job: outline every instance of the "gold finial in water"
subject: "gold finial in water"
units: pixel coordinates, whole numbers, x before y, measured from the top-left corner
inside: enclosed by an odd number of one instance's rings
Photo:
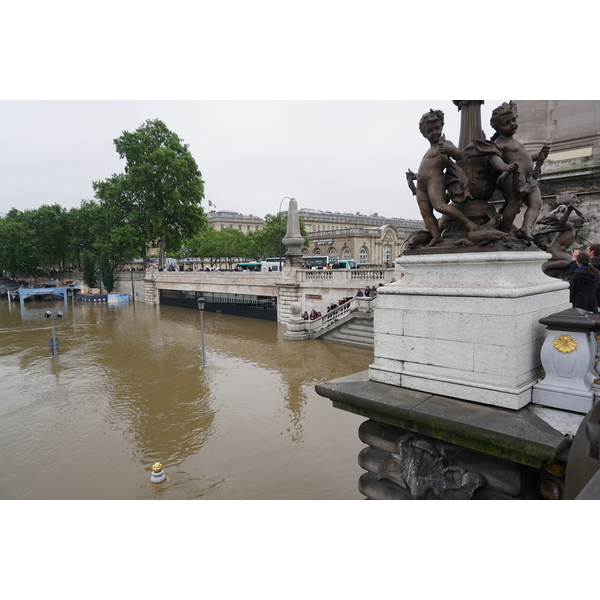
[[[160,462],[156,462],[152,467],[152,471],[157,473],[161,471],[162,469],[162,465]]]

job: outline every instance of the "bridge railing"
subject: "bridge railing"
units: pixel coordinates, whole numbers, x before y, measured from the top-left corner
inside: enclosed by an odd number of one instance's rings
[[[153,269],[146,270],[146,276],[153,278],[157,281],[189,283],[237,282],[241,283],[248,282],[272,282],[282,280],[284,274],[277,272],[225,271],[215,271],[211,272],[199,271],[182,272],[178,271],[160,271]],[[368,284],[375,283],[389,283],[395,275],[395,270],[391,268],[387,269],[343,269],[301,270],[296,271],[296,283],[327,282],[351,288],[356,287],[362,287],[362,283]]]
[[[341,305],[322,316],[316,319],[306,321],[306,328],[309,332],[313,333],[325,328],[342,318],[351,312],[355,312],[370,313],[377,305],[377,297],[373,298],[355,298]]]
[[[226,282],[234,283],[237,282],[270,282],[281,279],[281,274],[277,272],[224,271],[207,272],[203,271],[182,272],[178,271],[173,272],[165,271],[149,270],[145,273],[156,281],[190,283],[196,282],[201,283]]]
[[[368,282],[389,283],[395,275],[395,271],[393,268],[385,269],[344,269],[302,270],[298,272],[299,282],[324,281],[343,284],[350,284],[350,287],[354,287],[354,282]]]

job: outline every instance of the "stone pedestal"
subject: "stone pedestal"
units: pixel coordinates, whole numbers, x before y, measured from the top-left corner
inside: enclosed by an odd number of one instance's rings
[[[368,418],[359,428],[359,438],[368,446],[359,454],[358,463],[365,471],[359,481],[359,491],[369,499],[540,499],[538,491],[547,477],[554,477],[561,488],[568,438],[532,411],[532,407],[525,407],[517,411],[474,403],[369,381],[367,371],[315,385],[316,393],[331,400],[334,407]]]
[[[306,328],[306,321],[300,316],[302,307],[301,302],[294,302],[289,306],[290,310],[291,316],[288,320],[286,333],[284,335],[284,339],[294,341],[301,341],[310,339],[310,335]]]
[[[537,404],[584,414],[591,410],[595,403],[596,389],[594,385],[597,373],[594,369],[597,351],[596,331],[600,331],[600,316],[575,308],[571,308],[541,320],[548,328],[547,336],[541,351],[541,358],[545,373],[544,379],[534,385],[532,401]]]
[[[531,402],[532,387],[543,374],[540,353],[546,331],[538,320],[568,307],[568,283],[545,276],[540,266],[551,257],[548,253],[537,251],[402,256],[397,261],[406,274],[400,282],[382,287],[378,293],[378,307],[375,313],[375,334],[374,363],[370,366],[369,377],[371,381],[516,410]]]

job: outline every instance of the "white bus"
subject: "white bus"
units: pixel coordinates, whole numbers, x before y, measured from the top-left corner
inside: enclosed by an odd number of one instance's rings
[[[282,269],[285,262],[285,257],[276,257],[272,258],[266,258],[262,263],[261,271],[264,272],[271,271],[276,272],[280,271],[280,264]]]

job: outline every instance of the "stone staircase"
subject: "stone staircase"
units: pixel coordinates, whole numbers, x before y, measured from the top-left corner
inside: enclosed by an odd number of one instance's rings
[[[327,340],[373,348],[374,344],[373,314],[355,313],[337,327],[331,329],[319,337]]]

